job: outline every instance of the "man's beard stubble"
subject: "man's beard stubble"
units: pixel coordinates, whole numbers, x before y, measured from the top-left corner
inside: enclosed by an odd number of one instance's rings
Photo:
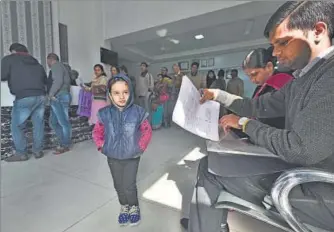
[[[294,58],[288,65],[287,63],[287,67],[293,70],[298,70],[302,69],[310,62],[311,54],[312,54],[310,46],[306,41],[298,39],[296,39],[290,43],[291,49],[290,54],[291,52],[291,57],[295,57]]]

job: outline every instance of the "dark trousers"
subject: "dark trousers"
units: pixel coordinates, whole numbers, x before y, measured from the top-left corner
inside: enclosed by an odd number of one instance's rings
[[[165,126],[170,125],[172,121],[173,109],[174,111],[175,103],[176,103],[175,100],[174,100],[170,98],[170,99],[163,104],[164,112],[163,119],[164,117],[163,123],[164,121]]]
[[[121,160],[110,158],[108,158],[108,163],[111,173],[113,180],[114,186],[118,196],[119,201],[121,205],[128,205],[132,206],[134,205],[138,206],[137,185],[137,180],[136,182],[138,168],[140,159],[140,157],[131,159]]]
[[[215,232],[220,231],[221,224],[227,223],[228,210],[217,209],[213,207],[217,200],[222,189],[240,198],[261,206],[265,196],[270,194],[271,187],[274,182],[281,173],[243,177],[223,177],[212,174],[208,170],[208,160],[205,156],[200,162],[198,170],[198,175],[197,184],[194,191],[190,208],[190,215],[189,228],[188,232]],[[312,183],[303,185],[304,189],[298,186],[292,190],[289,196],[291,204],[297,216],[303,221],[315,226],[333,231],[334,225],[333,219],[334,211],[333,206],[326,203],[312,204],[303,200],[312,199],[321,192],[321,195],[327,195],[330,199],[334,191],[333,186],[325,184]]]

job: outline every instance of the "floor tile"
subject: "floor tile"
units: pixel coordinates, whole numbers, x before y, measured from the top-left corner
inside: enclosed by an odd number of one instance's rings
[[[77,179],[54,172],[44,172],[39,173],[46,179],[41,184],[33,186],[11,196],[2,199],[1,206],[1,231],[4,232],[60,232],[85,216],[100,206],[104,204],[112,198],[112,194],[107,190]]]
[[[1,169],[0,167],[1,173],[1,197],[5,197],[9,196],[18,192],[24,191],[28,188],[40,184],[45,181],[50,171],[38,165],[38,164],[35,160],[31,159],[31,160],[25,162],[15,163],[11,163],[1,162]]]
[[[47,153],[47,154],[44,158],[39,160],[39,165],[47,167],[50,169],[54,170],[68,174],[74,173],[82,170],[82,171],[96,167],[96,165],[102,162],[99,158],[97,150],[92,141],[85,141],[74,145],[70,151],[60,155],[53,155],[51,151]]]
[[[112,201],[91,215],[72,227],[65,231],[68,232],[111,232],[127,232],[131,231],[142,232],[180,232],[182,231],[178,223],[180,215],[179,212],[173,210],[159,205],[148,202],[142,201],[140,203],[142,215],[142,221],[138,226],[134,227],[126,226],[128,227],[120,227],[117,222],[117,219],[119,211],[119,204],[117,200]]]

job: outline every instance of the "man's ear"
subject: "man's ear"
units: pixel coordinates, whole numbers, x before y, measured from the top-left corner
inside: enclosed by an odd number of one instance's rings
[[[326,23],[324,22],[317,22],[314,27],[314,42],[317,44],[319,44],[321,40],[325,37],[328,37],[328,27]]]

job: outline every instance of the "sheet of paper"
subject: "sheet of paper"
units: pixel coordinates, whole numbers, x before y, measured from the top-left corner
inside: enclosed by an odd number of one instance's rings
[[[173,121],[180,126],[186,130],[199,136],[207,139],[215,141],[219,141],[218,125],[219,115],[219,110],[220,106],[219,103],[213,101],[209,101],[203,104],[200,104],[200,94],[199,92],[188,77],[184,76],[182,80],[182,84],[180,90],[179,96],[177,100],[173,114]]]
[[[240,139],[233,135],[233,133],[229,133],[231,134],[226,134],[222,140],[217,142],[206,140],[207,150],[210,152],[222,153],[220,154],[225,155],[234,155],[232,154],[241,155],[259,156],[266,157],[273,157],[278,158],[278,156],[277,156],[266,149],[262,147],[257,146],[250,143],[245,140]]]

